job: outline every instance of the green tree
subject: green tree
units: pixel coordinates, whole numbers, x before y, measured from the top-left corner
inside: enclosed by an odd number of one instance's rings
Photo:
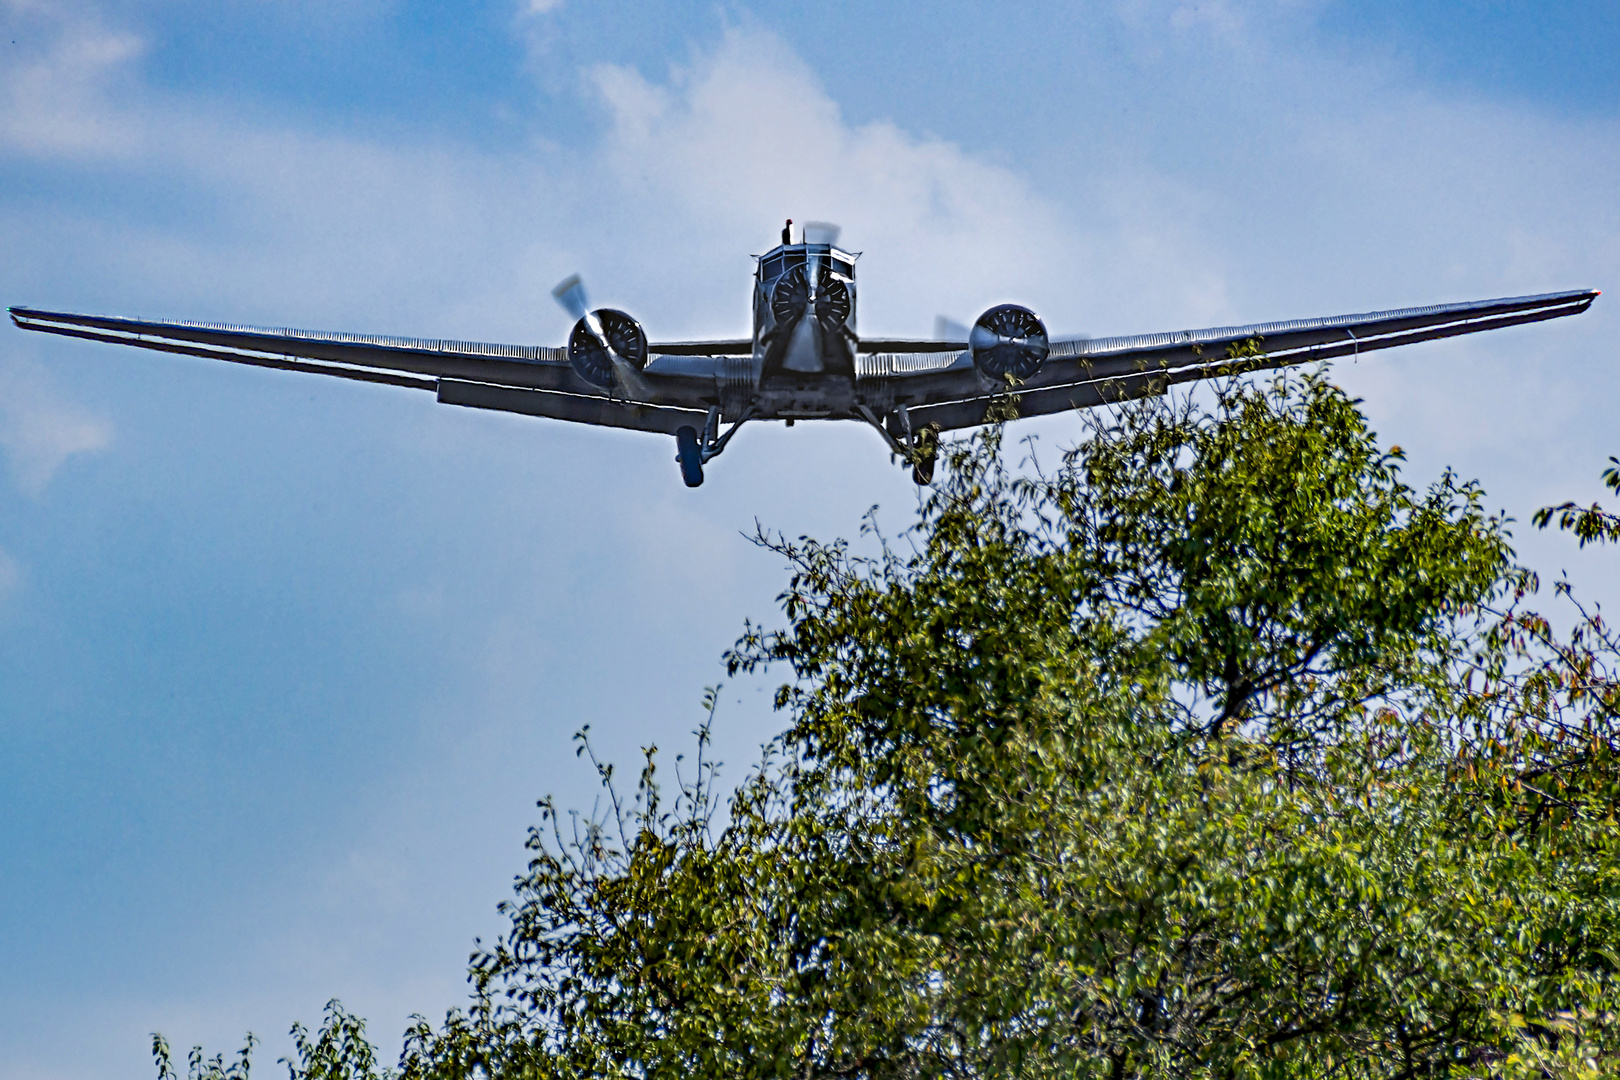
[[[1556,518],[1559,529],[1575,533],[1582,548],[1588,543],[1620,542],[1620,515],[1602,510],[1601,504],[1596,503],[1584,509],[1571,501],[1556,507],[1541,508],[1532,519],[1537,526],[1544,529]],[[1620,458],[1610,457],[1611,466],[1601,475],[1605,486],[1620,494]]]
[[[1160,399],[1123,407],[1050,470],[1009,468],[998,430],[947,449],[948,474],[909,532],[890,542],[869,519],[867,547],[760,535],[792,568],[780,630],[749,626],[728,660],[734,672],[787,671],[776,701],[791,721],[764,761],[729,795],[702,754],[666,795],[651,748],[634,791],[620,795],[608,765],[597,763],[613,809],[582,824],[545,801],[503,939],[473,955],[473,1006],[408,1032],[399,1070],[405,1077],[1235,1077],[1597,1074],[1608,1069],[1620,919],[1613,642],[1593,616],[1562,641],[1526,606],[1536,578],[1514,566],[1504,523],[1482,511],[1480,490],[1447,474],[1421,493],[1401,482],[1399,452],[1382,453],[1354,402],[1315,375],[1222,386],[1211,407]],[[292,1064],[294,1077],[338,1075]]]

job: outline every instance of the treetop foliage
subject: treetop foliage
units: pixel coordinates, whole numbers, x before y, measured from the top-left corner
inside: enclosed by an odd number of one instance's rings
[[[721,785],[701,730],[695,767],[665,791],[653,747],[631,793],[591,756],[613,798],[603,819],[570,818],[545,800],[501,938],[472,956],[472,1006],[408,1031],[397,1074],[404,1077],[1364,1077],[1610,1073],[1620,922],[1615,643],[1595,610],[1563,638],[1527,607],[1538,581],[1515,564],[1505,521],[1484,512],[1479,487],[1446,473],[1421,492],[1403,482],[1399,451],[1382,452],[1355,403],[1316,374],[1223,385],[1211,405],[1161,399],[1120,407],[1053,466],[1011,466],[999,429],[944,448],[948,468],[911,529],[889,539],[869,515],[865,545],[759,535],[791,568],[781,628],[749,625],[726,661],[732,673],[783,674],[776,701],[790,723],[735,791]],[[381,1076],[356,1020],[334,1006],[318,1038],[299,1037],[293,1079]]]
[[[1543,508],[1534,513],[1533,520],[1539,528],[1546,528],[1556,515],[1559,529],[1576,533],[1581,548],[1590,542],[1620,542],[1620,515],[1602,510],[1601,504],[1595,503],[1587,508],[1578,507],[1574,502],[1567,502],[1557,507]],[[1620,494],[1620,458],[1610,457],[1611,466],[1601,475],[1605,486]]]

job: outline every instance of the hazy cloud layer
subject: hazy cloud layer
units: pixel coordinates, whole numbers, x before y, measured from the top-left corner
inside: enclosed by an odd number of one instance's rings
[[[1014,292],[1029,288],[1048,257],[1027,255],[1075,249],[1063,212],[1010,170],[984,162],[945,140],[916,138],[889,121],[851,127],[818,78],[784,43],[763,31],[731,29],[714,48],[694,56],[663,82],[650,81],[632,70],[609,66],[596,69],[592,81],[612,110],[613,125],[603,149],[605,163],[623,195],[678,216],[679,225],[692,234],[723,239],[728,247],[757,251],[771,243],[783,217],[841,223],[846,243],[892,261],[899,251],[909,265],[935,268],[925,283],[937,303],[940,280],[965,276]],[[876,289],[894,289],[880,274],[871,274]]]
[[[66,400],[43,369],[36,364],[19,360],[0,362],[0,443],[17,486],[29,495],[40,496],[60,467],[72,456],[104,449],[112,440],[112,423]]]
[[[18,60],[14,42],[10,62],[0,74],[0,146],[38,156],[92,157],[125,154],[138,145],[142,124],[136,112],[108,109],[108,92],[128,85],[130,64],[143,52],[143,40],[136,34],[104,28],[87,6],[39,0],[5,0],[0,8],[0,27],[9,39],[20,36],[34,46]]]
[[[17,488],[9,520],[43,521],[33,549],[1,535],[0,589],[42,591],[51,557],[62,582],[112,563],[104,587],[51,596],[65,625],[48,695],[63,734],[38,759],[62,760],[51,815],[98,814],[70,848],[110,897],[72,926],[51,922],[49,897],[26,912],[81,968],[123,948],[104,997],[53,996],[19,980],[2,991],[27,1006],[0,1036],[0,1073],[83,1077],[124,1070],[152,1029],[226,1048],[247,1028],[273,1036],[336,993],[391,1047],[405,1016],[457,1003],[469,938],[491,929],[539,793],[589,805],[588,775],[566,754],[571,729],[588,722],[621,761],[649,741],[681,746],[700,689],[745,616],[770,618],[779,569],[740,537],[756,519],[790,532],[847,533],[873,501],[903,522],[913,494],[874,436],[852,424],[746,429],[698,493],[680,488],[666,441],[435,407],[427,396],[33,338],[34,351],[0,365],[0,442]],[[155,89],[142,76],[151,31],[76,6],[0,0],[22,58],[0,73],[0,156],[40,181],[0,197],[6,299],[120,312],[509,341],[561,342],[567,321],[547,293],[567,272],[584,271],[595,300],[637,312],[655,338],[747,333],[749,274],[785,218],[836,220],[861,258],[861,325],[868,333],[927,334],[936,313],[963,320],[1004,299],[1032,303],[1058,332],[1141,332],[1613,282],[1620,265],[1620,134],[1611,118],[1572,119],[1414,88],[1387,66],[1301,49],[1293,39],[1313,5],[1136,1],[1085,8],[1097,31],[1069,57],[1076,80],[1029,85],[1001,107],[1039,113],[1043,135],[1009,152],[844,99],[838,77],[756,22],[704,29],[657,65],[606,64],[581,53],[558,78],[581,91],[535,106],[599,114],[602,128],[574,146],[519,139],[497,149],[362,124],[316,127]],[[1451,462],[1523,514],[1602,465],[1615,411],[1607,298],[1580,320],[1339,365],[1334,376],[1365,397],[1385,437],[1412,450],[1418,479]],[[99,451],[113,481],[82,521],[40,497],[76,456]],[[174,895],[106,874],[120,847],[147,841],[163,821]],[[100,724],[163,753],[131,782],[128,749],[95,774],[70,755],[97,743],[73,724]],[[727,701],[734,776],[771,719]],[[127,654],[152,683],[111,676],[110,706],[80,686]],[[232,755],[252,762],[259,817],[224,780]],[[192,852],[245,849],[240,886]],[[231,743],[257,694],[269,719],[258,742]],[[1060,444],[1076,427],[1061,416],[1025,426]],[[78,651],[103,622],[121,630],[103,655]],[[149,606],[106,610],[150,579]],[[65,1031],[96,1032],[58,1063]],[[189,818],[163,816],[183,796],[199,800]],[[65,869],[56,895],[87,894]],[[557,4],[514,2],[518,18]],[[206,849],[216,819],[230,838]],[[287,824],[312,805],[317,824]]]

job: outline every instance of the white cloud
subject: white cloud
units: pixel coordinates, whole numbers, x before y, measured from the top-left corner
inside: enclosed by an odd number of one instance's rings
[[[770,245],[784,218],[838,222],[844,243],[864,251],[862,324],[873,331],[923,333],[940,310],[976,314],[967,308],[1050,285],[1054,252],[1081,253],[1085,249],[1061,208],[1034,192],[1024,178],[942,139],[916,137],[890,122],[851,125],[813,72],[779,38],[754,29],[730,29],[713,49],[694,56],[664,82],[652,82],[631,68],[603,65],[592,71],[592,82],[611,111],[612,126],[602,147],[602,163],[622,203],[637,206],[648,235],[686,246],[696,240],[717,253],[757,252]]]
[[[569,270],[586,270],[595,298],[642,314],[654,336],[733,335],[746,328],[749,254],[770,245],[783,217],[839,221],[849,244],[863,249],[861,327],[868,333],[926,334],[936,313],[967,319],[1000,299],[1032,303],[1058,331],[1131,332],[1465,298],[1521,288],[1605,284],[1620,265],[1612,124],[1563,124],[1482,105],[1437,101],[1321,58],[1241,72],[1264,83],[1266,107],[1236,102],[1206,142],[1175,140],[1177,101],[1145,94],[1131,120],[1141,142],[1088,143],[1086,100],[1034,151],[1073,163],[1039,187],[1030,159],[1007,163],[895,122],[852,123],[814,71],[777,37],[735,28],[661,78],[603,65],[588,75],[611,120],[599,141],[557,153],[518,143],[502,150],[342,136],[258,122],[137,86],[128,97],[111,94],[139,56],[139,39],[63,18],[55,43],[0,79],[0,147],[40,154],[117,154],[139,144],[147,176],[170,181],[205,224],[184,228],[81,202],[62,212],[0,206],[15,279],[41,300],[69,290],[110,310],[499,340],[559,342],[567,324],[546,293]],[[535,720],[577,706],[567,723],[616,714],[627,741],[660,724],[625,687],[676,681],[655,631],[682,647],[738,612],[769,616],[773,573],[739,558],[734,528],[753,514],[792,533],[847,528],[878,490],[897,519],[910,490],[873,435],[854,427],[749,429],[695,494],[678,487],[669,448],[653,439],[431,408],[389,411],[387,429],[356,410],[356,453],[385,458],[413,438],[467,474],[467,519],[488,531],[483,560],[391,595],[404,624],[452,624],[467,648],[444,665],[443,701],[421,711],[457,717],[444,752],[371,803],[371,818],[314,908],[292,899],[286,940],[337,958],[313,977],[269,964],[217,994],[258,1019],[215,1018],[209,1040],[236,1039],[242,1026],[278,1025],[330,992],[328,970],[378,971],[368,1012],[385,1041],[397,1016],[459,994],[460,970],[400,959],[397,940],[421,940],[398,898],[455,893],[432,912],[486,907],[500,895],[517,836],[524,794],[557,782],[524,770],[559,754]],[[1543,476],[1595,471],[1609,450],[1577,446],[1612,396],[1594,362],[1583,379],[1541,342],[1563,341],[1570,322],[1342,364],[1335,375],[1365,392],[1388,441],[1433,449],[1418,478],[1453,460],[1470,476],[1493,446],[1524,458],[1512,467]],[[38,494],[69,458],[110,445],[113,424],[63,399],[36,366],[0,364],[0,447],[20,488]],[[1152,80],[1195,68],[1170,37],[1261,35],[1267,27],[1235,1],[1194,10],[1171,0],[1139,4],[1143,29],[1171,59]],[[220,382],[254,379],[357,402],[373,392],[295,376],[219,371]],[[445,505],[440,492],[411,507],[412,543],[437,552]],[[459,964],[463,923],[438,918],[446,964]],[[645,666],[634,680],[599,657],[622,653]],[[1196,88],[1218,98],[1226,71],[1209,69]],[[0,552],[0,594],[24,573]],[[64,10],[1,0],[11,17]],[[367,899],[379,890],[395,898],[381,917]],[[569,520],[570,542],[547,530],[553,517]],[[1073,423],[1057,417],[1031,427],[1064,433]],[[510,462],[530,454],[546,467],[527,473]],[[231,996],[257,982],[262,1001]]]
[[[947,245],[994,240],[996,249],[1024,249],[1059,221],[1058,209],[1036,197],[1015,173],[978,160],[948,141],[914,138],[890,122],[851,127],[812,71],[777,37],[755,30],[731,29],[713,50],[696,57],[689,68],[676,70],[667,84],[653,84],[631,69],[604,65],[594,70],[594,83],[613,112],[613,127],[605,146],[606,159],[623,185],[656,203],[681,209],[694,225],[726,230],[753,229],[782,217],[841,220],[847,235],[870,243],[902,237]],[[754,243],[772,237],[755,233]]]
[[[113,430],[111,423],[62,398],[40,369],[23,361],[11,361],[0,365],[0,449],[4,450],[16,485],[31,496],[41,494],[62,464],[74,455],[103,449],[111,442]]]
[[[131,33],[106,29],[81,7],[39,0],[6,0],[0,10],[0,30],[27,43],[43,42],[19,56],[14,41],[10,61],[0,78],[0,147],[8,146],[29,155],[84,157],[126,153],[139,144],[145,124],[138,113],[112,105],[112,92],[144,49],[143,39]]]

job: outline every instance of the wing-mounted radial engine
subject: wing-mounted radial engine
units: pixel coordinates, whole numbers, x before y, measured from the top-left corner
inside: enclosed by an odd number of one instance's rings
[[[570,364],[578,375],[589,383],[644,401],[652,398],[651,390],[641,373],[648,361],[648,339],[640,323],[622,310],[605,308],[590,310],[581,279],[575,274],[553,289],[554,298],[577,320],[570,335],[567,351]]]
[[[595,385],[607,388],[614,387],[616,378],[616,362],[627,364],[639,372],[645,368],[648,356],[648,340],[640,323],[622,310],[604,308],[590,312],[577,321],[571,333],[568,345],[568,354],[571,365],[580,376]]]
[[[1048,356],[1050,346],[1046,327],[1033,311],[1015,304],[1004,304],[989,309],[976,321],[969,334],[969,344],[974,364],[985,384],[1004,389],[1011,380],[1027,381],[1037,373]]]

